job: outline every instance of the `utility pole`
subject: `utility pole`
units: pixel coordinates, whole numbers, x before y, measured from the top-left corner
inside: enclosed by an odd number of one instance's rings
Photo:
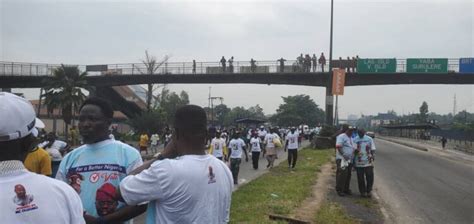
[[[332,67],[332,63],[333,33],[333,0],[331,0],[331,9],[330,30],[330,41],[329,62],[329,71],[328,80],[326,88],[325,110],[326,114],[326,124],[331,125],[333,125],[333,100],[334,98],[332,94],[332,78],[333,74]]]
[[[209,97],[211,105],[210,109],[211,113],[211,125],[214,126],[214,100],[220,100],[222,105],[223,100],[223,97],[213,97],[211,96]]]

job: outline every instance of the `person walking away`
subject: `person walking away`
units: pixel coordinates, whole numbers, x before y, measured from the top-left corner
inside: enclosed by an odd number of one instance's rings
[[[229,223],[230,206],[233,185],[232,182],[232,175],[225,163],[206,153],[204,145],[207,134],[206,128],[207,122],[206,113],[201,107],[193,105],[187,105],[178,109],[175,114],[173,139],[157,157],[147,162],[124,179],[120,185],[118,197],[129,205],[134,205],[149,202],[147,213],[147,223]]]
[[[296,132],[296,127],[291,127],[290,131],[286,137],[286,140],[284,150],[286,152],[288,148],[288,166],[289,170],[294,169],[296,165],[298,148],[299,147],[298,140],[299,135],[297,131]]]
[[[164,142],[164,146],[165,148],[167,144],[171,141],[172,135],[171,131],[168,129],[166,129],[164,134],[163,136]]]
[[[238,177],[242,155],[242,152],[244,152],[246,158],[246,162],[248,162],[248,155],[245,146],[245,142],[240,138],[239,137],[240,132],[236,132],[232,135],[232,139],[229,143],[228,147],[230,151],[230,169],[232,173],[234,185],[238,185]]]
[[[316,72],[317,68],[317,57],[315,55],[314,53],[311,59],[312,63],[312,68],[313,72]]]
[[[148,154],[148,150],[147,150],[148,148],[149,138],[147,134],[146,133],[142,133],[139,138],[139,149],[141,154],[142,151],[145,151],[146,156]]]
[[[221,138],[221,133],[219,132],[215,132],[215,136],[211,141],[210,145],[209,154],[214,156],[220,160],[222,161],[227,160],[228,155],[226,146],[225,139]]]
[[[273,129],[270,129],[270,133],[266,134],[265,139],[264,137],[265,151],[265,155],[268,161],[267,168],[273,168],[274,162],[277,157],[276,147],[273,142],[275,138],[278,138],[278,136],[274,131]]]
[[[263,143],[264,143],[265,136],[267,135],[267,131],[266,131],[264,126],[262,125],[258,131],[258,136],[260,139],[262,144]],[[262,158],[264,157],[266,153],[265,148],[264,149],[264,150],[262,154]]]
[[[233,65],[234,57],[233,56],[228,60],[229,66],[229,72],[232,73],[234,72],[234,66]]]
[[[58,180],[31,172],[26,169],[23,163],[28,153],[37,148],[37,139],[38,131],[36,127],[40,128],[41,122],[36,117],[35,110],[29,101],[23,98],[10,93],[0,92],[0,109],[1,113],[0,122],[0,200],[2,203],[0,205],[1,223],[24,224],[22,223],[75,224],[84,224],[83,212],[83,208],[79,197],[70,186]]]
[[[259,158],[262,148],[261,140],[258,136],[256,132],[253,132],[250,141],[250,143],[252,162],[253,167],[256,171],[258,168],[259,162]]]
[[[375,152],[376,148],[373,139],[369,136],[365,135],[365,129],[358,129],[358,136],[354,138],[354,143],[356,146],[354,160],[354,164],[357,174],[358,183],[359,191],[362,197],[371,197],[371,193],[374,181],[374,168],[373,164]]]
[[[442,145],[442,149],[445,149],[447,141],[447,139],[443,136],[440,141]]]
[[[279,61],[280,67],[279,65],[279,70],[282,74],[284,71],[285,63],[286,59],[284,59],[283,57],[277,60],[278,63]]]
[[[336,163],[337,167],[336,172],[336,191],[339,196],[351,195],[352,193],[350,190],[350,184],[352,165],[351,163],[353,158],[354,147],[353,142],[351,138],[353,132],[353,128],[349,127],[345,132],[338,135],[336,139]]]
[[[58,171],[59,165],[63,159],[63,155],[70,149],[70,146],[65,142],[57,139],[56,135],[51,132],[47,134],[46,141],[38,145],[40,147],[46,150],[50,156],[51,160],[52,176],[54,177]]]
[[[97,97],[92,97],[85,100],[83,104],[79,107],[79,121],[78,125],[80,134],[85,144],[67,154],[61,162],[56,178],[57,179],[69,184],[80,196],[85,212],[84,217],[88,223],[110,223],[123,222],[131,218],[123,215],[128,211],[138,214],[145,212],[146,204],[139,206],[127,206],[123,203],[119,203],[115,197],[116,189],[124,178],[134,169],[142,165],[142,159],[139,152],[134,148],[119,141],[116,141],[108,137],[109,132],[108,128],[111,124],[113,117],[113,109],[109,102]]]
[[[158,134],[156,133],[154,134],[152,134],[150,138],[150,143],[152,154],[156,154],[158,151],[158,147],[160,138]]]
[[[323,71],[324,73],[324,68],[326,64],[326,59],[323,52],[322,52],[320,56],[318,61],[321,66],[322,73]]]
[[[196,62],[197,61],[193,60],[192,69],[192,73],[195,74],[196,74]]]
[[[311,68],[311,58],[309,54],[306,54],[304,60],[304,71],[306,72],[310,72]]]
[[[226,60],[223,55],[220,61],[221,65],[223,70],[222,70],[224,74],[226,71]]]

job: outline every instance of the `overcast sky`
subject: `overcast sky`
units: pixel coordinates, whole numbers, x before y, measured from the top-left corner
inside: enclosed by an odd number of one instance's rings
[[[275,60],[281,57],[294,60],[300,53],[317,53],[324,52],[328,55],[329,41],[330,0],[307,0],[264,1],[260,0],[168,1],[109,1],[75,0],[54,1],[48,0],[0,0],[0,60],[7,61],[84,64],[136,63],[143,59],[145,49],[159,58],[165,55],[172,55],[171,61],[218,61],[221,56],[234,56],[236,60]],[[472,0],[334,0],[334,57],[344,57],[358,55],[363,58],[387,57],[391,58],[424,57],[458,58],[474,56],[474,25],[473,18],[474,4]],[[428,102],[430,111],[441,113],[453,112],[453,95],[457,95],[457,110],[474,111],[474,85],[394,85],[381,86],[347,87],[344,96],[340,97],[340,117],[343,118],[350,114],[374,114],[392,109],[400,114],[418,111],[423,100]],[[296,86],[236,84],[212,84],[212,95],[224,97],[224,103],[231,107],[261,105],[267,114],[273,113],[282,101],[281,96],[308,94],[324,109],[325,88]],[[209,85],[174,84],[167,86],[174,91],[186,90],[189,94],[191,103],[207,107]],[[37,98],[38,90],[17,90],[26,93],[28,98]]]

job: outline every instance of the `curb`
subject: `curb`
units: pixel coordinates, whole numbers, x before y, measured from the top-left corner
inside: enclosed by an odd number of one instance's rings
[[[402,145],[413,148],[418,150],[427,152],[429,148],[421,146],[414,144],[404,142],[383,137],[377,137],[380,139],[394,143]]]

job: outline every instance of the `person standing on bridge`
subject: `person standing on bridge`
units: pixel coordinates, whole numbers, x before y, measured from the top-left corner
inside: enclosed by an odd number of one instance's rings
[[[337,167],[336,172],[336,191],[339,196],[351,195],[350,184],[352,166],[352,162],[354,149],[354,145],[351,137],[353,133],[353,128],[348,127],[345,132],[338,135],[336,139],[336,163]]]
[[[286,61],[282,56],[282,58],[277,60],[278,63],[279,61],[280,65],[279,67],[281,68],[279,70],[282,74],[284,71],[285,61]]]
[[[312,63],[312,68],[313,72],[316,72],[317,68],[317,57],[315,55],[314,53],[311,59]]]
[[[326,59],[323,52],[322,52],[320,56],[318,61],[321,66],[322,72],[324,72],[324,68],[326,64]]]
[[[250,64],[251,65],[250,68],[252,73],[255,73],[256,71],[256,66],[257,68],[256,63],[256,61],[252,58],[251,57]]]
[[[192,73],[195,74],[196,74],[196,62],[197,61],[193,60],[192,69]]]
[[[223,55],[220,61],[221,64],[223,69],[223,73],[227,72],[226,71],[226,59],[224,57]]]
[[[354,139],[354,143],[356,147],[355,152],[354,161],[354,165],[357,172],[357,175],[359,191],[362,197],[371,197],[371,192],[374,180],[373,164],[375,152],[376,148],[373,139],[369,136],[365,135],[365,129],[358,129],[358,135]]]
[[[229,65],[229,72],[232,73],[233,73],[234,68],[233,64],[234,58],[232,55],[231,57],[228,61]]]

